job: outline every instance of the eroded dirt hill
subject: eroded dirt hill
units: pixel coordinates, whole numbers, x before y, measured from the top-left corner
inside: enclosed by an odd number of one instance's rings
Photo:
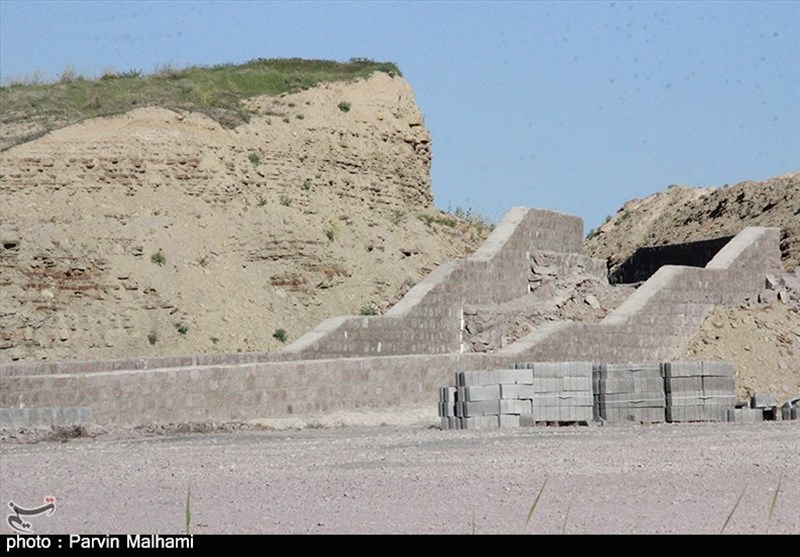
[[[723,359],[735,363],[738,396],[743,400],[755,392],[772,392],[781,402],[800,395],[800,173],[792,173],[761,181],[749,181],[721,188],[692,188],[675,186],[644,199],[630,201],[587,239],[584,250],[591,255],[608,260],[612,271],[638,248],[734,235],[747,226],[781,227],[781,251],[786,274],[772,278],[772,283],[758,296],[735,308],[717,308],[705,321],[685,355],[687,359]]]
[[[787,271],[791,271],[800,264],[800,173],[790,173],[763,181],[748,181],[720,188],[695,188],[675,186],[646,198],[629,201],[603,225],[591,233],[585,244],[587,255],[608,260],[611,271],[624,261],[638,248],[731,236],[748,226],[781,227],[781,244],[782,258]]]
[[[438,264],[471,253],[488,232],[433,209],[430,182],[430,138],[408,82],[399,77],[376,72],[371,78],[347,83],[330,83],[295,94],[249,99],[257,114],[246,124],[227,130],[206,116],[151,107],[138,109],[119,116],[85,121],[0,153],[0,360],[110,358],[280,349],[283,329],[289,342],[332,315],[382,311]]]

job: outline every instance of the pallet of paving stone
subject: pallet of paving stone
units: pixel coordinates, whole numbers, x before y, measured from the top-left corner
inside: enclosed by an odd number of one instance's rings
[[[593,369],[594,377],[596,410],[599,417],[608,422],[623,422],[627,421],[653,423],[664,422],[666,418],[665,409],[667,405],[661,367],[659,363],[646,362],[644,363],[610,364],[596,364]]]
[[[671,422],[716,421],[726,421],[729,417],[728,411],[734,408],[736,401],[733,366],[730,362],[707,361],[686,361],[684,362],[664,362],[662,366],[665,382],[667,406],[666,410],[667,420]]]
[[[738,423],[755,423],[763,421],[764,417],[764,413],[762,409],[746,408],[728,408],[725,412],[725,420],[723,421]]]

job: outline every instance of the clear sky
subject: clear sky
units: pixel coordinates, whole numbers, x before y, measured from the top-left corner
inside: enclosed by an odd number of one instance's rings
[[[433,140],[432,184],[436,205],[443,209],[463,206],[497,220],[512,206],[520,205],[551,209],[584,217],[586,230],[599,224],[630,198],[643,197],[674,184],[701,186],[731,184],[800,170],[800,1],[699,1],[695,2],[617,1],[345,1],[160,1],[0,0],[0,79],[40,74],[53,79],[69,64],[85,76],[97,76],[105,69],[154,71],[158,66],[237,63],[256,58],[304,57],[345,61],[354,56],[396,62],[413,87]]]

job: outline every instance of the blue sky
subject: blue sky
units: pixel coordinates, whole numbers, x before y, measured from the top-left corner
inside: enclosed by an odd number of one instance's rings
[[[433,138],[432,183],[436,206],[444,209],[462,206],[498,220],[511,206],[522,205],[551,209],[582,216],[588,231],[629,199],[644,197],[673,184],[700,186],[731,184],[800,170],[800,1],[722,2],[528,1],[501,2],[415,1],[209,1],[143,0],[130,2],[62,0],[54,2],[0,0],[0,79],[39,73],[53,79],[69,64],[85,76],[95,76],[105,69],[152,71],[165,64],[184,65],[243,62],[255,58],[300,57],[345,60],[355,56],[396,62],[412,86]]]

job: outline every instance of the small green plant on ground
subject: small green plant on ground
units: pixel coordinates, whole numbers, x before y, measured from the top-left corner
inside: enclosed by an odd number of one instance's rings
[[[176,329],[179,334],[184,335],[188,333],[189,327],[188,325],[182,322],[179,322],[175,324]]]
[[[437,214],[422,213],[418,216],[422,220],[429,226],[433,223],[449,227],[450,228],[455,228],[459,222],[455,218]]]
[[[185,524],[186,534],[190,535],[191,511],[190,501],[191,493],[191,488],[190,483],[187,487],[187,492],[185,508]]]
[[[328,240],[332,242],[337,235],[339,230],[337,225],[335,222],[331,222],[324,232]]]
[[[379,314],[378,309],[374,304],[370,303],[362,306],[359,313],[363,316],[375,316]]]
[[[283,120],[283,122],[288,124],[289,122],[290,124],[290,119],[288,117],[284,117]]]
[[[255,166],[259,165],[261,161],[260,156],[259,154],[255,152],[251,152],[248,157],[250,162]]]
[[[219,338],[215,336],[211,336],[210,339],[212,343],[212,344],[216,345],[220,340]]]
[[[494,226],[488,218],[476,212],[471,208],[464,209],[458,205],[453,213],[454,216],[465,221],[470,225],[478,229],[480,233],[493,230]]]
[[[260,207],[266,206],[268,202],[267,199],[263,196],[259,196],[257,203],[257,206]]]
[[[337,105],[340,111],[344,112],[345,113],[349,112],[351,108],[351,103],[344,101],[342,101]]]
[[[285,195],[281,195],[279,199],[280,204],[287,207],[291,205],[292,201],[292,200],[289,196]]]
[[[547,483],[547,479],[546,477],[531,507],[525,521],[525,525],[529,524],[533,516],[540,499],[544,491],[545,487]]]
[[[283,343],[285,343],[286,342],[288,338],[288,334],[286,330],[282,328],[278,328],[273,334],[273,337]]]
[[[780,490],[783,477],[783,473],[779,478],[778,484],[770,504],[768,515],[768,520],[772,520],[773,515],[777,505],[777,502]]]
[[[304,119],[304,115],[301,113],[299,114],[297,114],[296,117],[297,119],[302,120]]]
[[[736,501],[731,511],[723,524],[719,534],[723,534],[730,521],[733,516],[745,493],[747,486],[745,485],[739,497]]]
[[[166,257],[160,247],[156,252],[152,254],[150,259],[152,263],[162,266],[166,264]]]
[[[303,184],[303,189],[306,191],[310,191],[312,186],[312,183],[310,179],[306,179]]]
[[[399,209],[393,209],[391,214],[390,220],[395,226],[399,226],[405,219],[406,215],[406,211]]]
[[[151,330],[147,337],[150,344],[150,345],[154,345],[158,342],[159,338],[158,334],[155,330]]]

